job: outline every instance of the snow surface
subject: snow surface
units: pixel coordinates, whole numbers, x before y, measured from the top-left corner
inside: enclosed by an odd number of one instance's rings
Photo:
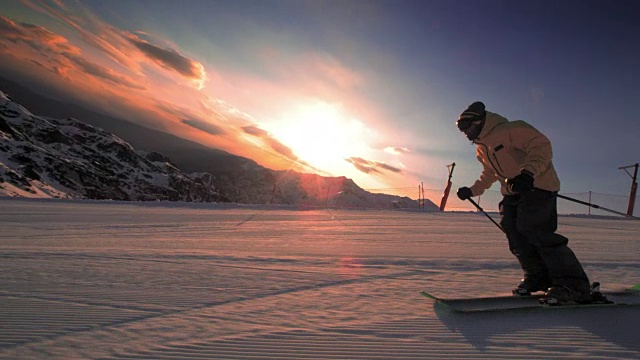
[[[544,310],[490,314],[450,314],[419,294],[419,289],[454,297],[507,293],[522,275],[500,231],[483,216],[476,213],[451,213],[404,211],[306,210],[272,207],[253,207],[228,204],[140,203],[0,198],[0,359],[423,359],[427,358],[504,359],[640,359],[640,308],[609,308],[550,311]],[[640,282],[640,221],[614,218],[560,217],[560,233],[566,235],[592,280],[603,282],[603,290],[618,289]]]

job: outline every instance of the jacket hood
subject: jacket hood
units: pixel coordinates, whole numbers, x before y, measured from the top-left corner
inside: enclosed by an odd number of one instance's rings
[[[486,116],[484,125],[481,131],[476,140],[472,141],[475,143],[483,138],[493,130],[497,126],[509,122],[506,118],[498,114],[486,111]]]

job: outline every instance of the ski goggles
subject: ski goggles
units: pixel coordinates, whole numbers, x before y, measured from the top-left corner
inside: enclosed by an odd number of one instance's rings
[[[455,122],[459,130],[464,132],[464,131],[469,129],[470,128],[475,124],[479,124],[482,120],[467,118],[469,119],[461,119]]]

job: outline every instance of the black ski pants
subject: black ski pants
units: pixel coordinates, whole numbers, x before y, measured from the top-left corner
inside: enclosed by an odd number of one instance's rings
[[[561,285],[582,292],[588,292],[590,287],[589,280],[575,254],[568,246],[568,238],[556,233],[557,227],[557,198],[556,193],[539,189],[515,195],[506,195],[500,204],[501,224],[507,236],[510,250],[520,262],[525,278],[554,286]]]

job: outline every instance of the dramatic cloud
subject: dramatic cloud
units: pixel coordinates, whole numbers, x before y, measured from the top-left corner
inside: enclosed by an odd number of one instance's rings
[[[152,64],[166,70],[177,73],[195,84],[198,89],[202,88],[207,78],[204,66],[199,62],[183,55],[177,50],[155,44],[154,41],[146,40],[131,32],[118,28],[106,23],[87,8],[79,3],[71,5],[61,1],[34,1],[24,0],[24,4],[41,13],[55,19],[77,33],[84,43],[97,50],[113,62],[119,65],[121,70],[136,76],[144,76],[142,64]],[[27,24],[19,24],[26,30],[22,33],[13,31],[8,32],[12,38],[19,37],[24,40],[24,32],[35,34],[30,38],[37,41],[33,45],[36,50],[38,40],[42,46],[61,46],[68,45],[66,39],[41,27]],[[6,24],[2,24],[0,30],[4,36]],[[77,50],[76,55],[80,55],[79,48],[73,45],[72,49]],[[108,78],[112,81],[114,76]],[[130,81],[127,86],[132,86]]]
[[[391,166],[382,162],[372,161],[357,157],[346,158],[345,160],[353,165],[357,169],[362,172],[368,174],[377,174],[381,173],[381,170],[389,171],[395,173],[400,173],[403,171],[396,167]]]
[[[354,165],[355,168],[362,172],[367,174],[374,173],[379,173],[380,171],[375,168],[375,163],[361,158],[356,157],[346,158],[345,160],[350,163]]]
[[[73,53],[77,54],[81,51],[76,47],[69,45],[67,39],[50,31],[43,27],[21,22],[15,22],[5,17],[0,16],[0,34],[2,34],[1,40],[3,43],[7,41],[14,43],[14,44],[23,43],[36,50],[53,51],[63,53]]]
[[[11,53],[11,46],[7,42],[13,43],[13,51],[20,51],[14,46],[25,46],[45,58],[47,61],[38,61],[33,58],[29,59],[34,63],[62,75],[68,75],[70,71],[77,71],[115,84],[137,89],[144,91],[145,87],[133,81],[125,76],[106,67],[90,61],[83,56],[79,48],[69,44],[67,39],[50,31],[43,27],[25,23],[12,21],[4,17],[0,16],[1,51]]]
[[[199,81],[204,81],[206,77],[204,66],[200,63],[181,54],[175,50],[165,48],[152,44],[133,35],[130,35],[129,40],[131,44],[132,44],[154,62],[166,69],[175,71],[188,78]]]
[[[128,33],[110,25],[101,20],[96,16],[87,8],[78,2],[70,4],[58,0],[52,1],[40,1],[22,0],[25,5],[31,7],[32,9],[52,18],[65,25],[76,33],[83,42],[97,50],[115,63],[132,72],[139,75],[141,74],[141,68],[138,57],[132,54],[134,47],[129,42],[126,37]]]
[[[385,170],[396,173],[401,173],[402,171],[401,169],[381,162],[375,162],[377,168]]]
[[[287,158],[297,162],[301,162],[300,161],[291,148],[283,144],[266,131],[254,125],[248,125],[250,126],[241,127],[243,131],[248,134],[259,138],[263,140],[268,146],[279,154]]]
[[[274,138],[270,137],[270,138],[266,139],[267,144],[275,151],[289,159],[302,163],[299,159],[295,154],[292,149],[282,143]],[[303,164],[307,165],[306,163]]]
[[[223,128],[216,125],[210,122],[202,120],[186,119],[180,120],[183,124],[187,125],[204,132],[211,135],[221,135],[225,134],[225,130]]]
[[[254,125],[250,125],[248,126],[242,127],[242,130],[246,133],[257,137],[264,138],[270,137],[267,131],[264,130]]]
[[[77,70],[85,73],[108,81],[114,84],[136,89],[140,90],[144,90],[147,88],[141,84],[135,82],[123,75],[114,71],[111,69],[89,61],[86,59],[78,56],[68,57],[77,67]]]

